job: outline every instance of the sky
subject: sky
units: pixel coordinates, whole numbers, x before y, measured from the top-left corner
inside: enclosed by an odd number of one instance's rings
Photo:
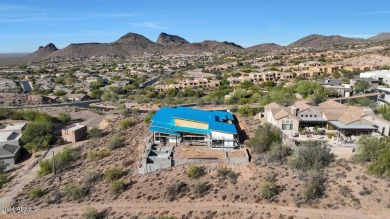
[[[204,40],[213,40],[234,42],[244,47],[273,42],[282,45],[287,45],[309,34],[340,35],[348,37],[367,38],[382,32],[390,32],[390,0],[384,0],[242,0],[238,1],[224,0],[118,0],[0,0],[0,53],[34,52],[40,47],[52,42],[60,49],[65,47],[72,43],[79,43],[98,42],[103,43],[112,42],[129,32],[138,33],[155,42],[161,32],[180,36],[191,42],[200,42]]]

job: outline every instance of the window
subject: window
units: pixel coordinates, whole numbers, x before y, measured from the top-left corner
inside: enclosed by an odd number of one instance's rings
[[[292,130],[293,128],[293,124],[282,124],[282,130]]]
[[[312,117],[312,115],[309,116]]]
[[[317,117],[317,115],[314,115],[314,117]]]

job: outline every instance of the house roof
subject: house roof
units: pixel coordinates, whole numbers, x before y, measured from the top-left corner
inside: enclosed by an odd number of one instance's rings
[[[293,104],[297,109],[298,107],[298,109],[300,112],[311,108],[311,106],[307,104],[307,101],[303,100],[299,100],[301,101],[297,101]]]
[[[342,129],[356,129],[373,130],[377,129],[377,128],[371,125],[365,124],[344,124],[339,121],[327,121],[331,124],[337,128]]]
[[[162,107],[151,119],[152,123],[151,127],[156,127],[168,129],[176,131],[185,132],[191,132],[203,134],[207,134],[211,132],[211,130],[223,132],[236,134],[237,132],[236,128],[234,124],[227,123],[223,121],[230,120],[235,120],[232,114],[228,112],[218,111],[208,111],[191,108],[183,107],[173,107],[175,108],[167,107]],[[180,119],[202,123],[208,124],[209,129],[200,129],[184,127],[174,125],[174,118]]]
[[[3,144],[5,145],[0,145],[0,157],[6,157],[13,156],[20,150],[20,146],[7,144]]]
[[[12,124],[8,124],[0,125],[0,132],[15,131],[19,131],[23,129],[26,125],[28,123],[14,123]]]
[[[271,103],[270,103],[263,107],[265,108],[263,109],[270,110],[273,108],[281,108],[282,106],[274,102],[273,102]]]

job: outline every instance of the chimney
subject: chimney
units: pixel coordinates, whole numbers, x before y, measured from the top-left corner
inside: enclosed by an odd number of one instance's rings
[[[291,114],[295,116],[297,116],[297,112],[298,110],[295,106],[291,106]]]

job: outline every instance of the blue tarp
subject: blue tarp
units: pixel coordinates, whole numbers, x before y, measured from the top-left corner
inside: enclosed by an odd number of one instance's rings
[[[210,134],[212,130],[226,133],[237,134],[236,126],[222,121],[235,120],[232,114],[228,112],[218,111],[208,111],[191,108],[183,107],[177,107],[173,108],[169,107],[162,107],[151,119],[152,123],[151,127],[159,127],[165,129],[169,129],[173,131],[180,132],[185,132],[203,134]],[[186,127],[174,126],[174,119],[176,118],[191,121],[208,124],[209,129],[199,129]]]

